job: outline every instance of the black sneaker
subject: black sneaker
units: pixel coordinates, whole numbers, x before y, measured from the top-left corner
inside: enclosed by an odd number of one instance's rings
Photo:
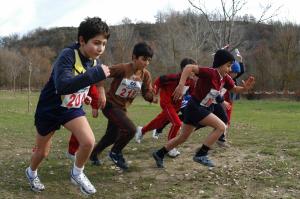
[[[97,156],[90,156],[90,160],[92,165],[96,166],[100,166],[102,164],[101,160],[99,160]]]
[[[115,165],[123,170],[127,170],[128,168],[128,166],[124,158],[122,153],[117,153],[119,154],[112,152],[110,152],[109,155],[110,159],[114,162]]]
[[[157,155],[157,151],[154,151],[152,154],[152,155],[156,162],[157,167],[160,168],[164,168],[163,162],[163,158],[162,158]]]
[[[227,141],[218,140],[217,142],[216,142],[219,147],[228,148],[231,146],[227,143]]]

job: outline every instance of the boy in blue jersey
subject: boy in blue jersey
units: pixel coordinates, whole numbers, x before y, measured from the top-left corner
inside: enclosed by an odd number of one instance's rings
[[[31,157],[31,161],[30,165],[25,172],[33,191],[38,192],[44,191],[45,187],[41,182],[37,174],[37,170],[41,162],[49,153],[51,143],[51,139],[54,134],[62,125],[68,130],[73,133],[78,140],[80,145],[76,157],[73,168],[71,170],[71,182],[78,185],[83,193],[88,195],[96,192],[96,190],[83,172],[84,166],[89,157],[94,145],[95,140],[94,135],[82,109],[82,105],[87,95],[90,85],[94,84],[103,80],[109,75],[109,71],[108,67],[102,64],[98,58],[104,52],[107,41],[110,35],[109,26],[99,18],[95,17],[93,18],[86,18],[80,25],[78,29],[78,43],[64,49],[58,56],[53,65],[53,69],[50,78],[41,92],[37,106],[35,116],[35,125],[37,130],[36,139],[36,148]],[[100,106],[104,106],[105,102],[104,103]]]

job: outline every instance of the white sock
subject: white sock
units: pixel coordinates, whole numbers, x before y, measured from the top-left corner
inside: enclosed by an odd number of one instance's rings
[[[85,167],[79,168],[75,165],[75,164],[74,162],[73,171],[73,175],[77,176],[81,174],[83,172],[84,168]]]
[[[30,166],[28,168],[28,173],[30,177],[30,178],[34,178],[37,177],[37,170],[33,171],[32,170]]]

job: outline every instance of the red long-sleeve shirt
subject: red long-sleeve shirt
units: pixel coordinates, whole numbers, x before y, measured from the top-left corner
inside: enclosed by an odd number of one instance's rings
[[[93,109],[98,109],[99,107],[98,108],[99,93],[97,88],[96,85],[91,85],[89,91],[88,95],[92,98],[91,104],[90,104]]]
[[[174,102],[172,96],[173,93],[175,89],[178,85],[180,80],[181,74],[182,73],[179,73],[175,74],[169,74],[161,76],[156,79],[154,83],[154,89],[157,94],[158,90],[160,94],[160,105],[163,109],[166,105],[170,105],[170,104],[177,110],[179,110],[181,105],[181,101]],[[194,82],[192,79],[188,79],[185,84],[185,86],[189,86],[189,92],[193,92],[192,91],[194,87]]]

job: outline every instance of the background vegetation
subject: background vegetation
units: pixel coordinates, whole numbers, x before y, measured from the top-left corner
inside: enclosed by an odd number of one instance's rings
[[[276,10],[272,9],[272,5],[267,5],[262,11],[261,17],[256,18],[251,15],[239,16],[240,10],[245,7],[246,0],[220,0],[222,9],[212,12],[206,11],[202,5],[195,0],[188,0],[193,7],[183,12],[168,11],[156,13],[156,23],[152,24],[140,22],[134,23],[126,17],[121,24],[111,27],[111,34],[105,54],[102,58],[107,65],[130,61],[132,48],[137,41],[148,41],[154,49],[155,55],[149,69],[155,77],[164,74],[178,71],[180,60],[185,57],[193,57],[200,65],[207,66],[212,64],[213,52],[229,43],[231,51],[238,48],[243,56],[247,69],[247,73],[256,76],[256,83],[254,91],[282,91],[286,90],[300,92],[300,76],[300,32],[299,25],[272,21],[272,17],[276,14]],[[38,28],[22,36],[16,34],[0,38],[0,89],[28,89],[29,83],[33,89],[40,89],[48,79],[51,71],[51,64],[61,50],[77,40],[77,28],[71,27],[61,27],[48,29]]]

